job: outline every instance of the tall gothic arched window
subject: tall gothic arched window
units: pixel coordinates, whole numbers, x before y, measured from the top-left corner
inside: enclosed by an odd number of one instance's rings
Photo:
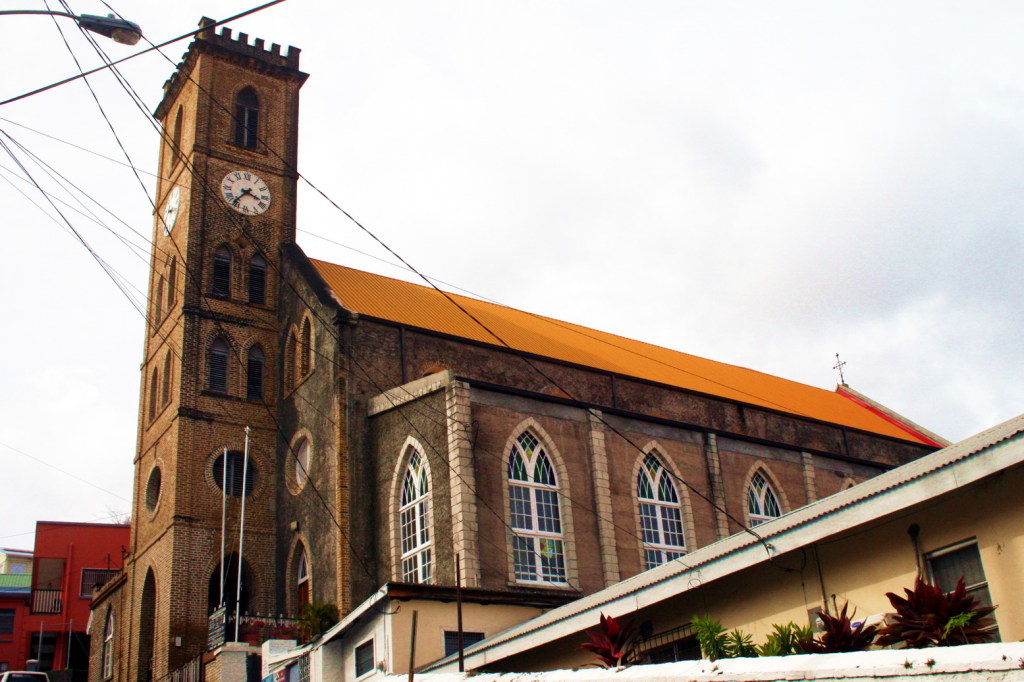
[[[234,134],[233,139],[235,144],[247,148],[256,148],[258,141],[259,117],[259,99],[253,87],[246,87],[237,94],[235,105]]]
[[[266,299],[266,283],[267,261],[258,254],[252,257],[249,262],[248,277],[248,297],[250,303],[259,304],[264,304]]]
[[[310,597],[310,580],[306,550],[301,544],[298,549],[300,553],[296,576],[296,599],[297,611],[301,611],[303,607],[311,602]]]
[[[679,497],[670,475],[655,455],[649,453],[645,457],[637,476],[637,497],[644,552],[645,569],[649,569],[671,560],[681,557],[685,552],[685,536]]]
[[[766,478],[761,472],[757,472],[752,478],[748,491],[748,513],[750,526],[756,526],[781,516],[781,510],[778,498]]]
[[[231,293],[231,286],[232,264],[233,259],[231,251],[226,246],[221,246],[214,252],[211,291],[212,295],[220,297],[229,297]]]
[[[301,331],[301,347],[299,351],[301,355],[299,372],[301,376],[305,376],[311,371],[312,349],[312,342],[311,323],[308,317],[303,320]]]
[[[424,583],[431,582],[433,567],[429,469],[425,459],[417,448],[410,446],[410,453],[402,483],[399,516],[401,547],[400,561],[402,578],[404,582]]]
[[[208,358],[209,364],[208,387],[210,391],[221,393],[227,393],[228,385],[228,355],[229,351],[228,346],[223,338],[219,337],[211,344]]]
[[[150,420],[154,419],[157,411],[158,397],[158,370],[154,367],[151,374],[149,396],[149,404],[148,415]]]
[[[113,655],[114,633],[115,622],[113,610],[111,608],[108,612],[103,634],[103,638],[101,658],[102,664],[102,677],[104,680],[113,677]]]
[[[530,431],[524,431],[513,444],[509,455],[508,468],[510,513],[513,532],[513,555],[515,581],[559,583],[566,582],[563,534],[560,511],[558,481],[549,457],[537,438]]]
[[[171,381],[172,363],[172,357],[171,352],[169,349],[165,355],[163,366],[163,373],[161,393],[161,397],[163,404],[167,404],[170,401],[172,385]]]
[[[246,373],[246,397],[250,400],[259,400],[263,398],[264,371],[265,369],[265,357],[261,347],[259,345],[255,345],[248,350]]]

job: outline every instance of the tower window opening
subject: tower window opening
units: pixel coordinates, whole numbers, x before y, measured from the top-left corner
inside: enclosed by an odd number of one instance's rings
[[[222,246],[215,251],[213,261],[212,287],[211,290],[213,295],[221,297],[229,297],[231,290],[232,253],[227,248]]]
[[[235,108],[234,131],[234,144],[251,149],[257,148],[258,138],[259,116],[259,101],[254,89],[249,86],[240,91],[236,99]]]

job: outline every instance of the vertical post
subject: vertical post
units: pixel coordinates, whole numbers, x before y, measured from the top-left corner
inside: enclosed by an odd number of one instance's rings
[[[457,612],[457,632],[458,654],[458,668],[459,672],[464,672],[464,656],[463,625],[462,602],[461,579],[461,557],[457,552],[455,559],[456,559],[456,590]]]
[[[246,502],[246,483],[250,444],[250,427],[245,426],[245,442],[243,460],[243,471],[241,493],[241,503],[239,539],[238,566],[235,605],[235,636],[234,641],[238,642],[240,621],[240,600],[242,585],[242,577],[244,538],[245,512]]]
[[[225,575],[226,567],[224,563],[225,559],[226,535],[226,514],[227,480],[228,448],[225,447],[223,453],[222,480],[222,530],[219,574],[220,572],[220,589],[218,607],[224,606],[225,602],[224,587],[225,589]]]
[[[414,677],[415,659],[415,652],[417,629],[417,623],[418,611],[413,609],[412,616],[410,650],[409,659],[408,682],[413,682]]]
[[[73,627],[73,619],[69,623],[67,637],[67,647],[65,659],[66,659],[65,665],[65,669],[70,669],[70,653],[72,637]]]

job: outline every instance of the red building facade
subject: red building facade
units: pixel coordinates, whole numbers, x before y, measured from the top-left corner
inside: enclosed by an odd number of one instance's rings
[[[130,529],[129,525],[39,521],[36,527],[33,566],[29,587],[18,594],[4,594],[1,608],[11,610],[11,632],[0,636],[0,662],[5,662],[10,670],[27,670],[30,660],[38,661],[38,670],[65,671],[66,679],[85,680],[88,668],[89,638],[87,632],[93,588],[109,581],[121,571],[123,551],[129,542]]]

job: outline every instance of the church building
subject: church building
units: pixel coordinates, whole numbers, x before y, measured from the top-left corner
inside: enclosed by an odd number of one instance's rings
[[[459,583],[481,599],[555,606],[594,592],[934,451],[946,442],[844,385],[829,391],[494,304],[308,258],[295,241],[300,91],[308,76],[300,70],[299,49],[266,44],[206,20],[169,81],[154,116],[163,124],[134,484],[131,541],[122,576],[97,593],[93,603],[93,680],[156,681],[205,654],[211,642],[211,620],[237,613],[295,615],[305,603],[334,603],[343,615],[385,584],[416,584],[443,591]]]

